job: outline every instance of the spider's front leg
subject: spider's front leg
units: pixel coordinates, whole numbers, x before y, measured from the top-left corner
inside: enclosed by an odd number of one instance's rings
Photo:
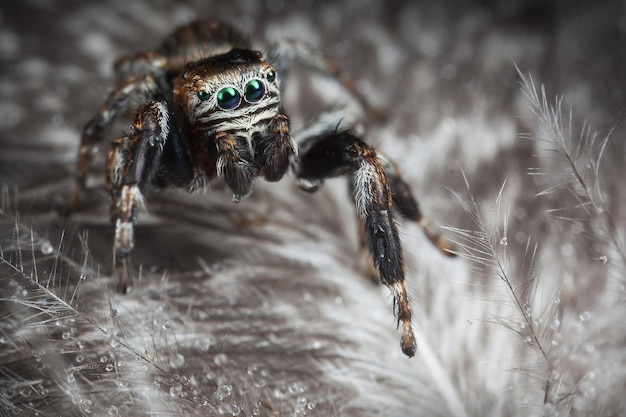
[[[332,131],[310,139],[312,144],[301,154],[296,167],[296,176],[306,184],[315,184],[327,178],[351,174],[357,211],[362,220],[372,258],[381,280],[392,291],[398,326],[402,327],[401,349],[409,357],[415,356],[416,344],[411,321],[412,315],[405,282],[404,261],[398,230],[392,212],[393,199],[390,185],[383,166],[373,149],[363,142],[359,137],[348,131]]]
[[[120,290],[125,293],[132,285],[132,268],[130,257],[134,244],[134,228],[137,216],[137,206],[142,202],[144,189],[161,179],[182,187],[193,180],[193,171],[186,155],[181,150],[177,130],[172,121],[165,101],[152,101],[142,105],[136,115],[132,128],[132,135],[115,140],[109,150],[107,161],[107,184],[111,197],[111,220],[115,228],[114,245],[114,266],[119,279]]]

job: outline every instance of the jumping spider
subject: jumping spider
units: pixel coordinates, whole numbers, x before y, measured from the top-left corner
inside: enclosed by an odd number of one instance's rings
[[[393,164],[379,154],[352,131],[329,126],[300,143],[300,149],[290,133],[289,121],[281,105],[281,79],[293,58],[299,58],[306,64],[334,78],[363,104],[365,103],[354,84],[339,71],[338,67],[310,49],[294,43],[270,50],[267,61],[260,52],[252,50],[248,40],[232,27],[218,20],[193,22],[178,29],[165,40],[159,49],[122,58],[115,65],[117,84],[98,113],[84,127],[77,163],[77,181],[69,209],[76,209],[80,195],[85,186],[93,149],[111,127],[116,118],[128,108],[132,99],[140,99],[130,134],[113,140],[107,154],[106,179],[110,197],[111,220],[115,228],[114,245],[114,264],[123,293],[132,285],[130,254],[134,244],[133,233],[137,215],[137,206],[146,190],[152,187],[176,186],[191,191],[203,186],[206,181],[217,176],[223,179],[237,201],[248,196],[255,178],[261,176],[270,181],[279,181],[291,166],[302,190],[313,191],[328,177],[350,176],[357,212],[362,220],[362,236],[369,244],[369,254],[381,280],[393,293],[397,324],[402,326],[401,349],[410,358],[417,348],[411,322],[411,310],[405,285],[403,254],[392,209],[424,226],[428,237],[447,255],[450,246],[426,223],[410,190]]]

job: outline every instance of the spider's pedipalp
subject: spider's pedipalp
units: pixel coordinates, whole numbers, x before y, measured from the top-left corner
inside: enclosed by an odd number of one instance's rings
[[[233,193],[233,200],[238,201],[248,196],[251,192],[252,184],[258,173],[258,167],[256,162],[245,141],[237,138],[230,134],[225,132],[218,132],[214,139],[217,151],[217,160],[216,165],[217,175],[224,178],[225,182]]]
[[[297,144],[290,135],[288,117],[279,112],[275,117],[271,129],[271,136],[258,138],[256,146],[257,150],[257,155],[260,160],[260,164],[263,168],[263,174],[265,179],[272,182],[279,181],[284,175],[288,169],[291,161],[297,154]]]

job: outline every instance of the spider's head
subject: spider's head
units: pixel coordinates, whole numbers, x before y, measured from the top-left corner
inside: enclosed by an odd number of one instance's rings
[[[187,64],[186,68],[174,81],[174,102],[177,110],[181,110],[194,131],[209,132],[223,132],[262,131],[265,124],[280,110],[280,96],[276,72],[269,63],[264,60],[260,52],[247,49],[235,48],[226,53]]]

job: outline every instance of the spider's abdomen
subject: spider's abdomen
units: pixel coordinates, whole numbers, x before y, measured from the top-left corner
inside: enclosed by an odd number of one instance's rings
[[[214,56],[226,53],[233,48],[250,48],[250,43],[248,38],[244,36],[232,26],[218,19],[210,19],[197,21],[180,27],[165,39],[158,51],[162,55],[167,56],[171,60],[178,58],[185,63],[199,61]]]

